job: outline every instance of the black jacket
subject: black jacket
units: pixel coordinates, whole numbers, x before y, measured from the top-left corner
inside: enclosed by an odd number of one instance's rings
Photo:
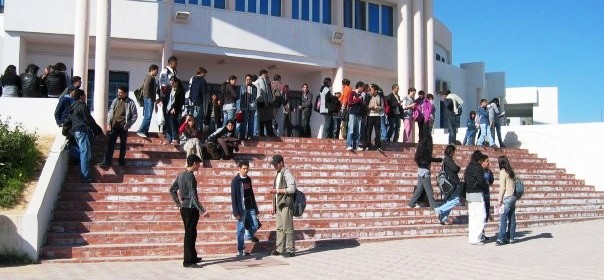
[[[231,183],[231,198],[233,214],[235,216],[243,216],[244,212],[243,198],[244,194],[241,190],[241,184],[244,179],[239,176],[241,175],[236,175],[233,179]],[[253,195],[253,187],[252,190],[252,194],[250,202],[257,214],[258,210],[257,204],[255,199],[255,195]],[[250,181],[251,183],[251,178]]]
[[[23,98],[24,97],[41,97],[40,86],[41,80],[39,77],[32,73],[24,73],[20,76],[21,80],[22,89],[21,89]]]
[[[164,111],[167,115],[169,113],[171,109],[175,109],[175,114],[176,116],[180,116],[182,111],[182,108],[185,102],[185,95],[184,90],[182,87],[178,87],[176,90],[175,94],[175,98],[174,102],[170,108],[166,108],[170,100],[170,92],[164,95],[162,101],[164,105]]]
[[[217,104],[215,104],[210,101],[207,104],[204,119],[204,124],[209,124],[211,117],[212,107],[214,107],[215,113],[215,123],[219,125],[221,125],[223,122],[222,106]]]
[[[94,135],[99,135],[103,133],[102,129],[96,122],[91,115],[89,110],[84,101],[78,101],[71,105],[70,110],[70,116],[72,123],[72,127],[69,134],[73,135],[75,131],[83,132],[90,131],[94,133]]]
[[[64,91],[67,86],[66,81],[67,77],[65,73],[60,71],[54,70],[50,72],[47,78],[47,82],[48,94],[50,95],[54,95],[58,96],[59,95]]]
[[[460,184],[460,180],[458,174],[460,171],[460,166],[457,165],[452,158],[446,155],[445,155],[443,159],[443,169],[445,172],[447,177],[451,183],[455,185],[459,185]]]
[[[470,162],[466,168],[464,174],[465,186],[466,193],[472,193],[483,192],[488,186],[488,185],[484,178],[484,169],[479,163],[475,162]]]

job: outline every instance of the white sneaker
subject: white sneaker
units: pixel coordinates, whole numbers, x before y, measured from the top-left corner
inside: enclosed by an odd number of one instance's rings
[[[361,147],[357,147],[356,151],[357,150],[358,151],[362,151],[365,149]]]
[[[353,148],[351,147],[346,147],[346,150],[349,151],[353,150]]]
[[[143,138],[147,138],[147,135],[143,133],[139,132],[137,134],[138,136]]]

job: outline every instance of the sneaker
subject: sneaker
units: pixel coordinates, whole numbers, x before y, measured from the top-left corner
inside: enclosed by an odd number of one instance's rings
[[[198,258],[195,258],[194,262],[195,260],[195,263],[199,263],[202,262],[202,258],[196,257]]]
[[[254,237],[249,238],[249,240],[255,243],[259,242],[259,239],[257,237],[253,236]]]
[[[283,252],[283,257],[286,258],[294,257],[295,255],[295,253],[293,252],[285,252],[284,254]]]
[[[249,252],[243,251],[242,252],[238,252],[237,258],[238,257],[242,257],[249,256],[250,254]]]
[[[136,134],[140,137],[145,138],[149,137],[147,135],[141,132],[139,132]]]
[[[377,149],[378,152],[382,153],[383,151],[379,146]]]
[[[97,166],[102,167],[107,167],[111,166],[111,163],[109,162],[102,162],[98,164],[97,165]]]
[[[203,267],[195,263],[183,263],[183,267],[188,268],[200,268]]]
[[[505,244],[505,243],[502,242],[498,240],[497,242],[496,240],[495,246],[501,246]]]
[[[353,149],[353,148],[349,146],[350,147],[346,147],[347,152],[348,151],[352,151]]]
[[[362,151],[365,149],[361,147],[357,147],[356,151],[357,150],[358,151]]]

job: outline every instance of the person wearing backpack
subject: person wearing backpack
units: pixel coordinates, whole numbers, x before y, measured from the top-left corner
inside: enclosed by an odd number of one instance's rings
[[[514,193],[514,180],[516,179],[516,175],[507,157],[505,156],[499,156],[498,161],[500,170],[499,181],[499,190],[497,198],[497,203],[496,207],[501,207],[503,204],[503,211],[500,217],[499,228],[496,244],[496,246],[512,243],[514,242],[516,226],[516,222],[515,207],[517,198]]]
[[[446,175],[448,181],[455,189],[444,198],[446,202],[442,205],[434,209],[438,217],[440,223],[443,225],[447,224],[448,225],[453,224],[454,220],[449,217],[450,213],[452,209],[460,204],[460,193],[462,190],[461,183],[458,174],[461,170],[460,166],[456,164],[453,158],[455,154],[456,149],[455,145],[448,144],[445,149],[443,160],[443,169]]]
[[[453,99],[453,94],[448,90],[444,90],[441,94],[443,100],[445,111],[445,118],[449,136],[448,139],[448,144],[456,144],[456,138],[457,132],[459,125],[459,116],[457,113],[460,107],[458,100],[462,100],[458,97]]]
[[[285,167],[284,160],[281,155],[277,154],[272,157],[271,164],[277,172],[274,182],[274,187],[268,190],[269,193],[274,195],[273,202],[273,206],[271,209],[271,214],[276,214],[276,247],[272,250],[271,255],[281,255],[284,257],[294,257],[295,243],[293,216],[292,205],[293,207],[293,195],[296,191],[296,181],[292,172]]]

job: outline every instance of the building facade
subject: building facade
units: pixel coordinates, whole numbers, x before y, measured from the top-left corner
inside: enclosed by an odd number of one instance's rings
[[[1,24],[1,66],[15,65],[21,73],[30,62],[42,67],[62,61],[74,75],[84,76],[96,119],[104,117],[107,108],[93,105],[107,103],[114,97],[116,85],[127,84],[132,91],[140,85],[150,64],[166,65],[168,56],[175,55],[179,58],[178,77],[187,81],[199,66],[208,69],[207,81],[218,86],[230,75],[238,76],[241,84],[246,73],[257,74],[260,69],[268,69],[270,77],[278,73],[293,90],[300,90],[303,83],[308,83],[312,92],[317,93],[324,77],[330,77],[334,80],[333,91],[341,91],[341,79],[379,84],[387,93],[395,82],[399,85],[403,94],[410,86],[433,93],[446,87],[464,98],[467,108],[477,108],[479,98],[501,97],[505,95],[505,73],[486,73],[484,63],[470,63],[453,66],[452,33],[433,16],[433,0],[225,0],[177,0],[155,1],[132,0],[5,0]],[[317,135],[322,119],[317,113],[311,120],[314,128],[313,134]],[[440,126],[440,111],[438,107],[436,127]]]

